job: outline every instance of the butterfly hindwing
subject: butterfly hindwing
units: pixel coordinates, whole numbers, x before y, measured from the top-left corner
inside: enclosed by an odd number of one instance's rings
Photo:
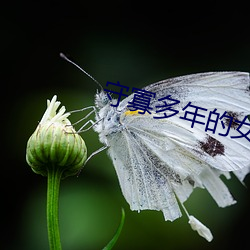
[[[172,221],[181,216],[181,213],[173,190],[170,183],[171,176],[161,174],[159,168],[155,168],[157,164],[160,167],[158,159],[151,150],[144,151],[145,145],[140,138],[135,135],[134,136],[132,131],[125,131],[118,136],[114,136],[110,142],[109,154],[115,167],[123,194],[130,206],[132,210],[136,210],[138,211],[147,209],[163,211],[165,218]],[[166,172],[169,170],[165,169],[163,170]],[[125,141],[126,145],[123,145]]]

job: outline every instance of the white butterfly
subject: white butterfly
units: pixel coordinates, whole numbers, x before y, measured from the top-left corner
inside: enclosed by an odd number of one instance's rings
[[[166,220],[173,221],[182,215],[180,210],[177,199],[183,204],[192,192],[195,187],[206,188],[220,207],[224,207],[236,203],[228,189],[219,176],[224,174],[228,179],[232,171],[241,182],[250,170],[250,141],[246,137],[236,138],[230,136],[241,136],[236,128],[240,126],[235,120],[242,121],[250,112],[250,105],[249,74],[239,72],[212,72],[191,75],[169,79],[147,86],[145,90],[153,92],[160,98],[169,95],[180,102],[175,108],[179,110],[179,114],[165,119],[154,119],[153,116],[163,116],[159,113],[150,113],[141,114],[129,111],[127,104],[132,101],[134,94],[129,96],[121,102],[118,108],[112,107],[106,94],[102,91],[96,95],[96,123],[93,128],[99,135],[100,140],[107,148],[117,173],[122,192],[132,210],[161,210]],[[225,134],[230,124],[228,117],[218,122],[216,132],[210,131],[205,132],[205,126],[196,122],[191,129],[191,122],[179,118],[184,116],[184,108],[190,100],[193,105],[207,109],[207,111],[199,110],[199,114],[208,116],[209,112],[216,110],[221,115],[226,111],[234,118],[228,136],[223,136],[218,134]],[[189,215],[191,226],[209,241],[213,238],[208,228]],[[240,131],[245,134],[250,130],[250,126],[243,124]],[[155,99],[150,103],[155,107],[163,104]]]
[[[192,228],[209,241],[211,241],[213,237],[209,229],[187,212],[183,204],[196,187],[205,188],[221,208],[236,203],[220,176],[224,175],[230,179],[230,173],[234,173],[241,182],[250,170],[250,121],[246,119],[245,124],[241,124],[236,120],[241,121],[250,114],[250,93],[249,74],[241,72],[209,72],[178,77],[161,81],[147,86],[144,90],[154,92],[157,97],[150,102],[152,107],[162,106],[161,98],[170,95],[173,99],[181,101],[174,108],[179,111],[178,115],[163,119],[155,119],[154,116],[161,116],[168,111],[157,113],[153,110],[149,113],[141,114],[137,111],[130,111],[127,106],[134,99],[134,93],[121,101],[118,107],[112,107],[109,99],[103,90],[95,96],[95,104],[96,122],[91,121],[93,128],[99,135],[100,140],[108,150],[116,171],[123,194],[130,206],[131,210],[161,210],[166,220],[173,221],[181,216],[180,203],[189,218],[189,222]],[[197,112],[207,118],[200,117],[196,120],[206,123],[210,111],[214,112],[211,117],[206,132],[204,124],[196,123],[191,128],[191,122],[180,118],[185,116],[186,106],[190,101],[192,105],[203,108]],[[215,126],[215,112],[220,114],[218,117],[216,131],[212,131],[211,127]],[[241,138],[230,138],[235,135]],[[229,131],[228,136],[224,136]]]

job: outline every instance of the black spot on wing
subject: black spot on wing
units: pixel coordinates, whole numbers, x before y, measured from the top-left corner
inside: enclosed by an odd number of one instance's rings
[[[199,144],[200,149],[208,154],[213,157],[215,157],[217,155],[224,155],[224,145],[220,142],[212,137],[208,135],[205,140],[206,141],[200,141]]]
[[[195,183],[195,181],[189,176],[186,178],[190,185],[194,187]]]
[[[241,114],[241,113],[234,112],[230,111],[227,111],[227,115],[231,117],[232,117],[232,122],[230,126],[230,128],[236,129],[237,128],[239,124],[235,121],[240,120]],[[228,127],[230,123],[231,118],[230,120],[230,118],[225,118],[224,121],[225,121],[225,125]]]
[[[246,91],[246,92],[250,94],[250,85],[248,85]]]

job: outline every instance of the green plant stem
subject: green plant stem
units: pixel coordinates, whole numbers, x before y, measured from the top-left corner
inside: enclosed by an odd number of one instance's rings
[[[59,210],[58,212],[59,204],[59,194],[60,182],[62,174],[62,170],[58,167],[49,167],[48,169],[47,196],[47,220],[48,238],[49,242],[50,250],[61,250],[60,232],[59,229]]]

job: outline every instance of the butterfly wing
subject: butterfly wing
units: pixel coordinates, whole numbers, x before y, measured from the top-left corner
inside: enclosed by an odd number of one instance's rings
[[[204,119],[200,118],[198,120],[206,124],[201,124],[195,123],[192,132],[197,136],[196,147],[202,158],[215,168],[225,171],[232,171],[250,167],[249,159],[250,141],[249,137],[233,138],[241,135],[236,128],[240,125],[234,121],[237,120],[241,121],[250,113],[250,93],[249,74],[242,72],[211,72],[209,73],[195,74],[171,79],[153,84],[144,89],[157,93],[158,98],[170,94],[173,99],[181,100],[178,107],[179,113],[179,118],[185,116],[183,109],[188,102],[192,102],[192,105],[208,109],[205,111],[199,109],[199,114],[204,116]],[[211,120],[215,119],[215,114],[211,119],[209,124],[206,123],[210,112],[215,110],[220,117],[225,111],[235,119],[228,128],[229,122],[229,118],[225,118],[217,121],[216,131],[208,130],[216,124]],[[182,127],[190,128],[191,124],[186,120],[173,118],[175,123]],[[243,133],[247,134],[250,128],[248,125],[244,125],[240,128]],[[153,103],[155,108],[159,104],[156,99]],[[230,132],[228,136],[223,136],[229,128]],[[208,124],[207,131],[204,130]]]
[[[240,137],[243,134],[249,133],[250,126],[245,124],[241,126],[240,131],[236,130],[239,125],[235,120],[242,121],[250,112],[250,92],[249,77],[248,73],[236,72],[210,72],[179,77],[166,80],[147,86],[145,90],[155,93],[157,98],[152,99],[151,106],[155,111],[157,106],[161,106],[163,102],[158,100],[170,94],[172,99],[179,100],[179,104],[175,105],[174,109],[178,111],[178,115],[167,118],[158,119],[163,122],[168,123],[172,123],[186,130],[190,130],[194,135],[196,140],[192,141],[188,146],[184,141],[181,146],[187,147],[209,164],[218,169],[224,171],[233,171],[249,167],[249,153],[250,139],[247,135]],[[204,108],[198,110],[198,115],[192,129],[191,127],[192,123],[187,119],[194,119],[191,114],[185,115],[185,111],[193,113],[194,108],[182,109],[190,102],[195,107]],[[151,115],[149,121],[161,117],[165,114],[167,115],[172,111],[164,111]],[[123,106],[134,97],[130,96],[120,104]],[[212,114],[208,123],[208,116],[213,110],[216,114]],[[230,125],[228,116],[230,116],[234,119]],[[231,132],[225,137],[227,130]],[[224,112],[227,112],[224,118],[222,116]],[[175,135],[180,141],[180,135]],[[212,131],[216,125],[216,130]],[[218,119],[216,123],[214,119]],[[125,124],[129,123],[126,120]]]
[[[219,120],[215,133],[205,130],[205,124],[195,123],[192,129],[190,121],[179,118],[185,116],[185,110],[181,110],[190,102],[195,106],[204,108],[207,110],[199,110],[199,114],[206,116],[215,109],[220,114],[227,111],[239,120],[249,114],[250,106],[249,81],[248,74],[239,72],[219,72],[192,75],[170,79],[147,86],[145,90],[156,93],[156,97],[151,103],[154,108],[163,104],[157,100],[169,95],[180,102],[175,108],[179,111],[178,115],[163,119],[155,119],[155,116],[162,116],[162,113],[141,114],[124,111],[119,120],[125,128],[122,132],[110,135],[108,139],[110,144],[109,153],[113,161],[123,193],[132,210],[140,210],[147,209],[162,210],[166,220],[174,220],[181,215],[175,196],[182,202],[186,201],[195,186],[207,189],[219,206],[224,207],[235,202],[227,188],[220,178],[223,173],[228,177],[227,171],[233,171],[241,181],[249,171],[250,165],[249,159],[250,143],[245,137],[235,139],[229,138],[240,134],[232,125],[229,136],[221,136],[230,124],[225,119],[223,125]],[[132,95],[122,101],[120,108],[126,111],[124,107],[133,99]],[[250,128],[246,125],[242,125],[241,129],[245,134]]]
[[[131,210],[136,210],[138,211],[147,209],[154,210],[159,210],[163,211],[165,218],[172,221],[181,216],[181,213],[176,199],[170,183],[169,172],[166,176],[162,176],[154,165],[156,163],[149,154],[149,151],[144,151],[145,147],[144,143],[134,136],[129,131],[125,131],[120,134],[113,135],[111,140],[109,141],[110,147],[108,151],[115,167],[123,194],[130,206]],[[162,169],[166,172],[171,171],[164,168]],[[172,178],[178,179],[178,176]]]

